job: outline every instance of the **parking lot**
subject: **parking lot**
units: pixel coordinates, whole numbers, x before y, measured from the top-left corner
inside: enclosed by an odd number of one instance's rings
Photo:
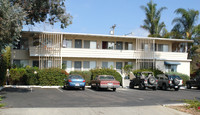
[[[88,88],[84,91],[77,89],[65,90],[61,88],[57,89],[55,88],[51,89],[39,88],[4,88],[0,93],[4,98],[3,103],[5,103],[7,108],[19,108],[42,107],[116,107],[137,106],[160,105],[166,104],[181,103],[180,100],[185,99],[193,99],[195,98],[200,100],[200,90],[194,89],[190,89],[175,91],[174,90],[164,91],[160,90],[154,91],[150,89],[145,90],[131,89],[125,89],[119,88],[115,93],[111,90],[104,90],[96,91],[92,89]]]

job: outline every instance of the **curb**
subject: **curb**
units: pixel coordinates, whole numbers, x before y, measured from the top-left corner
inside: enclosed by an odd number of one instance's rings
[[[167,106],[181,106],[190,105],[186,103],[177,103],[175,104],[163,104],[162,106],[166,107]]]
[[[64,86],[42,86],[28,85],[5,85],[4,87],[18,88],[61,88]],[[90,88],[92,86],[85,86],[86,88]],[[0,89],[1,91],[1,86]],[[3,88],[2,87],[2,89],[3,89]]]

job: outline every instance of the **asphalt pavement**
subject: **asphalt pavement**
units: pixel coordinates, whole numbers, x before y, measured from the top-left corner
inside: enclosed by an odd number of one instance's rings
[[[58,108],[61,107],[112,107],[145,106],[150,106],[167,104],[182,103],[182,101],[180,100],[187,99],[193,99],[195,98],[200,100],[200,90],[194,89],[189,89],[176,91],[172,90],[166,91],[160,90],[154,91],[150,89],[145,90],[131,89],[125,89],[119,88],[115,93],[111,90],[104,90],[98,91],[88,88],[87,87],[85,91],[78,89],[74,89],[68,90],[60,89],[52,88],[54,89],[36,88],[4,88],[0,93],[4,98],[2,102],[6,104],[6,107],[11,108],[24,108],[43,107],[47,107],[45,108],[52,107]]]

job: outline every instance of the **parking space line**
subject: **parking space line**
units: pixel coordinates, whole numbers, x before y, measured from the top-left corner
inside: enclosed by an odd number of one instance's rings
[[[63,91],[59,88],[56,89],[63,93]]]

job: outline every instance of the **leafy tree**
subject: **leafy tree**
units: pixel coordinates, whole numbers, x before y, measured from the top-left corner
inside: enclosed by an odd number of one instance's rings
[[[10,60],[11,56],[11,50],[10,46],[8,46],[4,49],[6,50],[3,50],[4,60],[5,58],[7,68],[10,68],[11,66]]]
[[[140,26],[144,29],[148,31],[149,31],[150,35],[148,36],[153,37],[160,37],[161,32],[162,30],[165,26],[164,22],[160,22],[161,14],[162,11],[166,9],[166,7],[162,7],[157,10],[156,6],[158,5],[156,3],[155,5],[152,1],[152,0],[148,3],[147,2],[147,6],[141,6],[141,8],[145,11],[146,19],[144,21],[144,25]]]
[[[180,14],[181,16],[182,17],[177,17],[172,21],[173,25],[175,22],[174,28],[173,26],[172,32],[178,33],[181,38],[186,39],[191,39],[193,38],[195,33],[198,30],[194,29],[196,28],[195,25],[198,19],[199,13],[199,11],[191,9],[185,10],[187,9],[180,8],[176,10],[175,11],[176,14]]]
[[[2,53],[1,50],[3,49],[13,41],[18,40],[19,36],[20,38],[20,33],[22,29],[23,22],[25,19],[26,13],[22,10],[24,9],[20,7],[19,4],[14,4],[16,5],[11,4],[9,0],[0,0],[0,54]]]
[[[34,25],[36,21],[36,23],[45,22],[47,21],[52,25],[57,22],[60,22],[60,26],[61,28],[65,28],[70,24],[72,23],[71,18],[72,20],[72,16],[68,13],[66,12],[65,1],[66,0],[10,0],[12,4],[19,4],[19,5],[27,14],[26,19],[25,21],[27,25],[29,24]]]

